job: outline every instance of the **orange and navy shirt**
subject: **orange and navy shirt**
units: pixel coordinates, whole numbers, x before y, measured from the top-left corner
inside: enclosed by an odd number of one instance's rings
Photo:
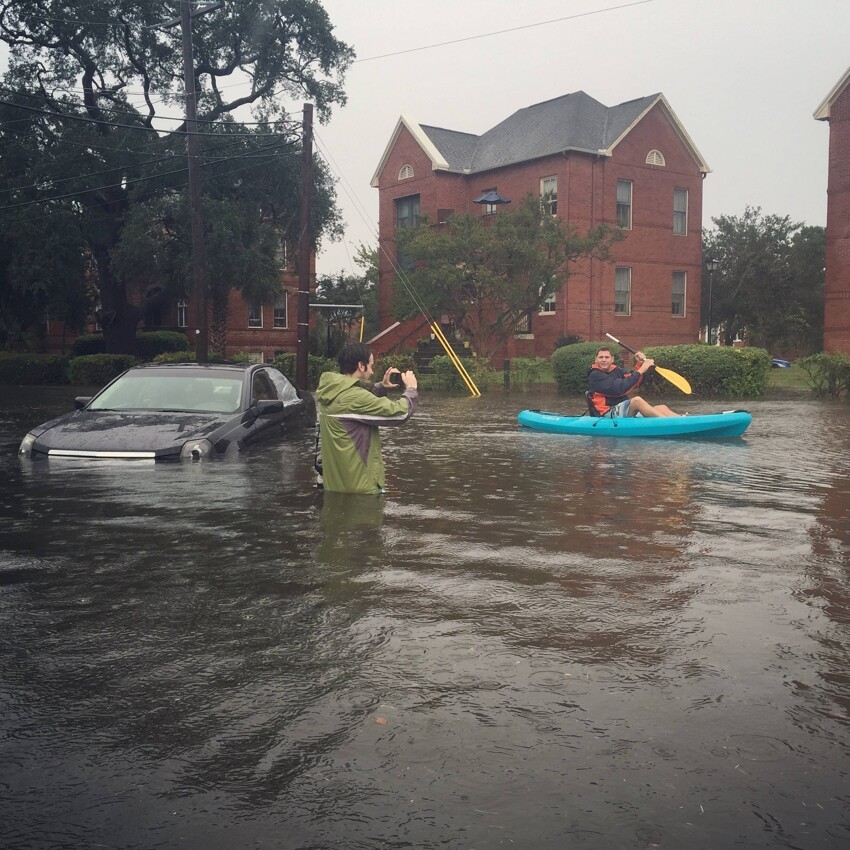
[[[612,365],[610,371],[604,371],[594,363],[588,372],[587,381],[590,403],[601,417],[605,415],[610,409],[626,399],[629,393],[640,385],[644,376],[641,372],[634,371],[625,371],[620,367]]]

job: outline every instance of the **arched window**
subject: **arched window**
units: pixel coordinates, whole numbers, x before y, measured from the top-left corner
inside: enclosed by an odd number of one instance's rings
[[[398,179],[403,180],[412,178],[414,175],[414,171],[411,165],[406,164],[400,169]]]
[[[663,154],[657,149],[653,149],[647,154],[645,162],[648,164],[665,167],[666,163]]]

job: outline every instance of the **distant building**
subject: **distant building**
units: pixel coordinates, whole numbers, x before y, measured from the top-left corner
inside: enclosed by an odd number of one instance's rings
[[[699,337],[703,177],[711,171],[662,93],[608,107],[581,91],[519,110],[481,136],[420,124],[401,116],[372,179],[372,186],[379,189],[379,240],[380,244],[379,333],[373,343],[378,352],[413,347],[425,328],[423,322],[396,323],[391,313],[396,229],[414,223],[425,211],[438,226],[453,213],[497,216],[504,207],[473,204],[473,200],[490,189],[515,202],[530,193],[541,195],[553,212],[581,231],[601,223],[623,226],[627,239],[614,247],[615,262],[586,261],[576,264],[567,285],[517,330],[502,356],[549,356],[558,338],[572,334],[589,341],[603,338],[606,331],[640,345],[694,343]]]
[[[850,353],[850,69],[848,69],[813,114],[816,120],[829,121],[829,156],[827,190],[826,262],[824,293],[824,350],[829,353]]]

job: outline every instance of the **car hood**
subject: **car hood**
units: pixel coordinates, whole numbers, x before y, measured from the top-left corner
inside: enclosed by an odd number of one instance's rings
[[[223,425],[234,417],[217,414],[144,411],[95,411],[81,410],[61,417],[32,430],[37,436],[36,449],[42,451],[54,449],[75,451],[124,452],[154,452],[159,456],[179,453],[184,443],[191,439],[209,438]]]

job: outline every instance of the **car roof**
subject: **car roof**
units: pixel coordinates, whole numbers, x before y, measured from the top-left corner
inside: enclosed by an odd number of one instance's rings
[[[144,363],[133,367],[128,371],[156,369],[154,370],[209,369],[214,369],[219,370],[226,369],[238,372],[244,372],[256,366],[267,366],[271,364],[216,362],[201,363],[192,362],[186,362],[182,363]]]

